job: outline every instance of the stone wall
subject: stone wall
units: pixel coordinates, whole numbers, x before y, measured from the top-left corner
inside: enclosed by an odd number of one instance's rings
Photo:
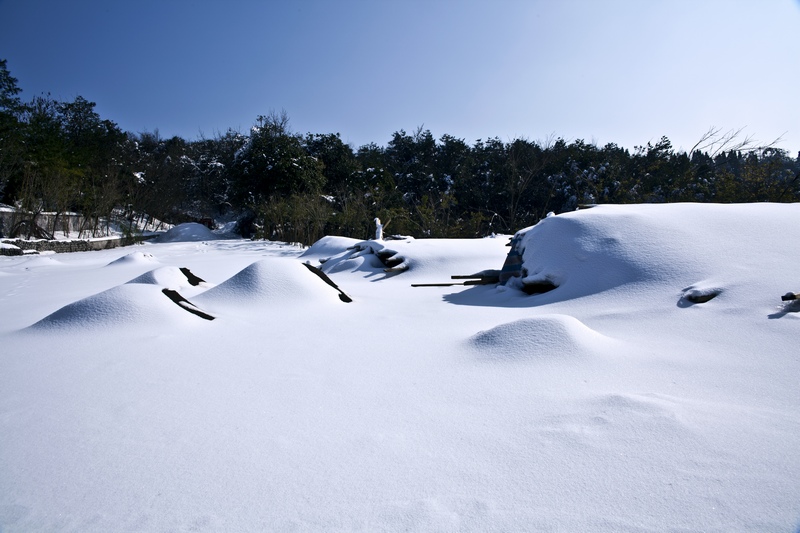
[[[23,254],[23,250],[19,247],[2,242],[0,242],[0,256],[14,256]]]
[[[26,250],[34,250],[38,252],[47,251],[52,251],[58,253],[80,252],[101,250],[108,249],[134,244],[157,237],[155,235],[141,237],[97,239],[43,240],[5,239],[0,239],[0,242],[14,246],[17,248],[0,247],[0,255],[21,255]]]

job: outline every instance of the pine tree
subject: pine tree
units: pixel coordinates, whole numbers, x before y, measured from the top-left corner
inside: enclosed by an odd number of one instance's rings
[[[7,60],[3,59],[0,63],[0,201],[11,202],[5,195],[7,186],[14,176],[20,172],[22,160],[22,145],[20,117],[24,109],[18,96],[21,90],[17,85],[17,79],[11,76],[7,68]]]

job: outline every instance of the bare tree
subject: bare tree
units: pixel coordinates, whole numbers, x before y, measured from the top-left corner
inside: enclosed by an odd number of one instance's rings
[[[761,150],[774,147],[782,141],[782,135],[768,144],[763,145],[759,145],[752,135],[743,135],[744,127],[737,129],[733,129],[723,132],[722,128],[715,127],[711,127],[701,137],[688,153],[690,157],[695,151],[707,152],[712,158],[723,152]]]

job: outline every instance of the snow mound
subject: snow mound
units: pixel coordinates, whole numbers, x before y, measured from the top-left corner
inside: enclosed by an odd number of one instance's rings
[[[199,305],[211,307],[216,306],[234,307],[263,304],[270,306],[296,304],[312,304],[334,302],[340,303],[338,292],[312,272],[300,262],[278,258],[266,258],[253,263],[225,281],[197,296],[193,301]]]
[[[707,303],[721,294],[725,291],[722,284],[704,281],[685,288],[679,302],[679,306],[684,307],[697,304]]]
[[[568,315],[552,314],[505,323],[488,330],[479,332],[470,339],[470,344],[479,351],[482,357],[492,360],[503,361],[569,358],[596,351],[601,348],[610,346],[614,341],[587,326],[577,319]]]
[[[60,261],[52,257],[45,255],[38,255],[38,254],[23,262],[24,269],[57,266],[62,266],[65,264]]]
[[[160,287],[148,284],[124,284],[80,300],[65,306],[32,325],[31,329],[60,329],[77,330],[120,326],[127,327],[132,325],[147,326],[156,326],[163,328],[165,324],[175,324],[203,320],[178,307],[163,293]]]
[[[521,278],[510,280],[510,286],[556,285],[557,289],[540,297],[548,301],[571,299],[598,293],[627,284],[646,282],[655,287],[669,285],[676,291],[693,286],[700,280],[712,278],[720,282],[704,291],[703,298],[710,292],[721,293],[725,284],[745,282],[756,283],[764,280],[741,277],[753,272],[777,272],[792,276],[798,274],[785,244],[800,240],[800,204],[742,204],[736,205],[692,204],[646,204],[642,205],[606,205],[546,218],[537,225],[519,232],[523,262]]]
[[[450,281],[451,275],[468,275],[482,270],[499,268],[507,251],[508,236],[490,237],[492,238],[454,240],[442,239],[414,239],[383,241],[359,241],[341,253],[324,262],[321,268],[328,274],[350,271],[364,271],[369,275],[386,274],[382,279],[397,277],[407,282],[415,281],[420,282]]]
[[[365,272],[371,275],[382,273],[386,268],[379,258],[373,254],[362,255],[351,257],[337,258],[330,262],[322,265],[322,270],[329,274],[334,274],[342,272]]]
[[[211,286],[204,281],[194,284],[191,283],[189,277],[181,268],[172,266],[163,266],[145,273],[129,281],[128,284],[149,284],[180,291],[186,293],[197,292],[197,289],[206,290]]]
[[[323,263],[329,258],[341,254],[354,247],[360,241],[351,238],[336,236],[326,236],[316,242],[303,253],[300,257],[304,259],[316,259]]]
[[[355,243],[339,254],[322,261],[321,269],[330,274],[342,272],[366,272],[369,276],[384,272],[388,267],[386,259],[390,257],[398,257],[396,251],[388,249],[379,241],[361,241]]]
[[[186,242],[193,242],[213,240],[219,239],[219,236],[214,233],[204,225],[197,223],[183,223],[172,228],[156,239],[156,242],[163,243]]]
[[[140,252],[137,251],[123,256],[111,262],[106,266],[118,265],[141,264],[149,264],[158,262],[156,258],[152,254]]]

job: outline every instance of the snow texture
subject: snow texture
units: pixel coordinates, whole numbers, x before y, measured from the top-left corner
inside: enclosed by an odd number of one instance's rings
[[[281,243],[212,238],[198,227],[177,227],[156,243],[94,252],[0,258],[0,531],[387,531],[800,532],[800,353],[797,349],[800,308],[796,301],[781,302],[781,294],[800,291],[800,265],[792,246],[800,240],[800,204],[674,205],[600,206],[547,218],[519,232],[523,275],[502,286],[411,287],[412,283],[439,283],[503,265],[510,238],[362,241],[328,236],[306,250]],[[320,267],[354,302],[342,303],[336,290],[304,266],[304,262]],[[523,285],[546,280],[556,289],[528,296]],[[387,272],[385,258],[400,257],[408,269]],[[192,304],[176,305],[163,291],[173,290]],[[214,316],[211,321],[186,311],[193,305]],[[193,286],[182,267],[206,281]]]

